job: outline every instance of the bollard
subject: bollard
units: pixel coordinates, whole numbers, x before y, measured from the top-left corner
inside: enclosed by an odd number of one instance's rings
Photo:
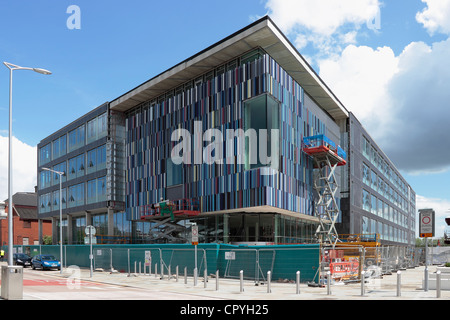
[[[155,263],[155,278],[157,278],[157,275],[158,271],[157,273],[158,265],[159,264]]]
[[[401,271],[397,271],[397,297],[400,297],[401,295]]]
[[[424,275],[425,279],[424,280],[424,291],[427,292],[428,290],[428,277],[429,279],[428,274],[428,266],[425,267]]]
[[[136,276],[137,272],[137,261],[135,261],[134,264],[134,273]]]
[[[184,270],[184,283],[187,284],[187,267],[185,267]]]
[[[437,271],[436,276],[436,298],[440,298],[441,296],[441,271]]]
[[[327,295],[331,295],[331,272],[329,271],[327,271]]]
[[[204,273],[204,288],[207,288],[207,271],[205,268]]]
[[[216,273],[216,291],[220,290],[219,289],[219,270],[217,270]]]
[[[171,278],[171,265],[169,265],[168,268],[168,280],[172,279]]]
[[[177,264],[176,269],[176,282],[178,282],[179,278],[179,268]]]
[[[296,274],[296,294],[300,294],[300,271],[297,271]]]
[[[141,261],[139,261],[139,275],[141,275]]]
[[[365,279],[364,274],[365,276],[365,271],[362,271],[361,274],[361,296],[365,296]]]
[[[271,293],[271,271],[268,271],[267,274],[267,293]]]
[[[197,268],[194,268],[194,286],[197,286],[198,276],[198,272]]]
[[[244,291],[243,276],[243,270],[240,270],[240,292],[242,293]]]

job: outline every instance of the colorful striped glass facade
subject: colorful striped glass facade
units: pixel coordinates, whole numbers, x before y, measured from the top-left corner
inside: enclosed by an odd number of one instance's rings
[[[126,122],[127,137],[126,200],[127,217],[132,220],[138,220],[142,214],[142,206],[157,203],[161,197],[166,199],[166,190],[167,161],[171,156],[171,151],[175,144],[171,139],[172,132],[180,127],[194,133],[194,121],[201,121],[203,132],[214,127],[225,133],[227,129],[244,129],[244,102],[266,93],[279,102],[280,157],[278,173],[271,175],[261,174],[261,169],[245,170],[244,165],[233,165],[233,159],[225,158],[225,164],[199,164],[183,165],[182,180],[182,193],[184,198],[200,200],[202,213],[263,206],[269,206],[311,216],[313,212],[312,161],[301,151],[301,143],[303,136],[328,133],[325,123],[332,121],[316,104],[311,108],[305,104],[305,94],[303,88],[273,59],[267,54],[262,53],[257,59],[244,63],[237,59],[204,75],[168,92],[160,97],[142,104],[127,113]],[[233,150],[231,158],[237,157],[237,150]]]

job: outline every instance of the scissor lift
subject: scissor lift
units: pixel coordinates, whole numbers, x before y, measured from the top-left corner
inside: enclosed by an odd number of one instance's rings
[[[314,175],[314,187],[318,194],[319,198],[315,207],[315,216],[319,218],[319,225],[315,234],[320,243],[330,245],[334,247],[339,239],[335,224],[339,215],[339,208],[335,196],[338,189],[338,184],[335,173],[337,167],[346,165],[346,154],[344,150],[324,135],[317,135],[303,138],[303,151],[314,159],[314,168],[317,169]]]
[[[154,240],[166,239],[170,242],[178,241],[180,239],[176,236],[186,231],[186,227],[178,223],[179,221],[191,218],[200,214],[200,208],[199,201],[194,199],[179,199],[181,200],[165,201],[161,201],[155,204],[145,205],[140,207],[140,219],[143,221],[150,221],[154,222],[150,226],[149,233],[153,235]]]

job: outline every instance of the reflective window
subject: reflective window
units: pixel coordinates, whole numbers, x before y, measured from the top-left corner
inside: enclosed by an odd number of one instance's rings
[[[66,154],[67,146],[67,139],[66,135],[64,135],[59,138],[53,141],[52,146],[53,144],[53,160],[54,160]]]
[[[172,162],[172,159],[168,158],[166,162],[166,180],[167,186],[171,186],[178,185],[183,183],[183,169],[182,164],[177,165]]]
[[[85,142],[85,125],[82,125],[77,128],[69,132],[68,136],[69,136],[68,146],[68,150],[69,152],[74,150],[82,146],[84,146]]]
[[[40,149],[39,152],[39,164],[42,165],[51,161],[51,143],[48,144]]]
[[[84,205],[84,182],[80,184],[69,187],[68,192],[68,208]]]
[[[265,166],[269,166],[278,169],[279,167],[280,145],[281,147],[279,131],[271,131],[274,130],[279,130],[279,103],[269,95],[265,94],[244,102],[244,130],[246,134],[245,143],[245,169],[247,170]],[[274,134],[278,132],[278,137]]]

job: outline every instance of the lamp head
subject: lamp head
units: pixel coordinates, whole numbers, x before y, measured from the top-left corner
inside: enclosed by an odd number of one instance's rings
[[[41,74],[47,75],[51,75],[53,73],[50,71],[45,69],[39,68],[33,68],[33,72],[34,71]]]

